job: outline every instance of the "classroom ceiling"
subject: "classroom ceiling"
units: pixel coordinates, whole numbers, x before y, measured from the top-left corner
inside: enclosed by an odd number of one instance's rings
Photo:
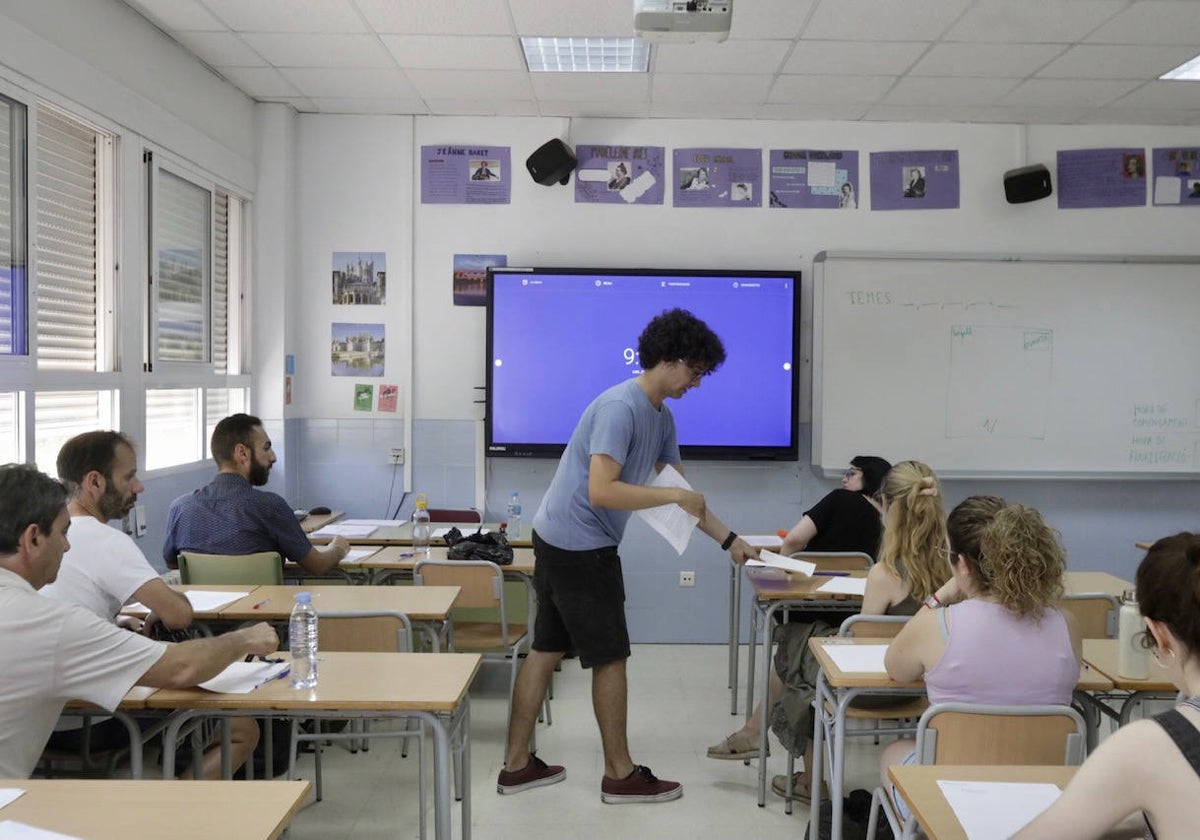
[[[257,101],[286,103],[305,113],[887,121],[1053,124],[1200,124],[1200,82],[1160,81],[1157,77],[1200,53],[1200,2],[1196,0],[735,0],[730,38],[722,43],[654,45],[648,74],[528,73],[518,38],[523,35],[632,36],[633,0],[124,0],[225,79]]]

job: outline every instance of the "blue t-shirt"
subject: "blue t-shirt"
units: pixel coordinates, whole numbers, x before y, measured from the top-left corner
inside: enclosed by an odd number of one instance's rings
[[[561,549],[579,551],[618,545],[632,511],[596,508],[589,502],[588,481],[591,455],[606,454],[623,466],[618,479],[631,484],[645,484],[657,463],[680,464],[680,457],[673,416],[666,404],[657,410],[633,378],[610,388],[598,396],[585,410],[574,430],[532,524],[541,539]]]

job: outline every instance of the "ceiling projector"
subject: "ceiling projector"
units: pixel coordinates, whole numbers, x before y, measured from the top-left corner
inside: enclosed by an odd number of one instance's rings
[[[700,41],[721,42],[729,36],[733,0],[634,0],[634,28],[636,36],[646,41],[658,43],[690,43]]]

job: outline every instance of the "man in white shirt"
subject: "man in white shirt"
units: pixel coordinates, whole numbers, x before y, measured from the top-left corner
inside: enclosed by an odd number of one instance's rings
[[[279,647],[274,629],[264,623],[213,638],[168,645],[122,629],[78,607],[42,597],[35,591],[54,580],[69,545],[66,534],[70,524],[64,487],[28,464],[0,466],[0,673],[4,673],[4,691],[0,692],[0,778],[29,777],[66,700],[79,699],[113,710],[133,685],[180,688],[193,686],[217,675],[229,664],[249,654],[268,654]]]

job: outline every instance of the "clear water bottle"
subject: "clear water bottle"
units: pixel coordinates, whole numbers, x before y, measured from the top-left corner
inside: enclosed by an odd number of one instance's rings
[[[292,686],[299,689],[307,689],[316,686],[318,681],[318,617],[309,592],[296,593],[294,606],[289,620],[289,641],[291,657],[290,673]]]
[[[1149,671],[1147,650],[1141,644],[1143,625],[1142,618],[1137,604],[1135,590],[1129,589],[1124,591],[1118,618],[1118,676],[1128,679],[1147,679]]]
[[[429,559],[431,533],[430,516],[428,510],[428,500],[426,494],[418,494],[415,498],[412,519],[412,543],[415,560]]]
[[[521,519],[522,508],[518,491],[514,490],[511,495],[506,508],[506,525],[507,539],[514,540],[520,539]]]

